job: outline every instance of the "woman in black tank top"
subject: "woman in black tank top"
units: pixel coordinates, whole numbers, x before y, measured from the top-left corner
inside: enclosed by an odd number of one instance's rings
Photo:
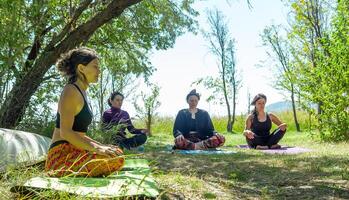
[[[267,98],[264,94],[257,94],[251,103],[251,105],[254,105],[255,107],[251,114],[247,117],[246,124],[244,134],[249,147],[259,149],[276,149],[282,147],[278,143],[282,138],[285,134],[287,125],[281,122],[278,117],[271,113],[266,113],[264,109]],[[271,133],[270,132],[273,123],[279,127]]]
[[[78,48],[72,50],[65,54],[63,54],[56,64],[58,70],[68,78],[69,82],[64,88],[59,100],[56,123],[56,127],[53,134],[52,141],[48,154],[45,166],[45,170],[52,176],[59,177],[74,174],[74,176],[105,176],[110,174],[115,171],[120,170],[124,164],[124,159],[122,150],[116,146],[110,146],[104,145],[94,140],[86,135],[88,127],[92,120],[92,113],[89,107],[86,95],[86,91],[90,83],[95,83],[98,81],[99,69],[99,61],[95,51],[87,48]]]

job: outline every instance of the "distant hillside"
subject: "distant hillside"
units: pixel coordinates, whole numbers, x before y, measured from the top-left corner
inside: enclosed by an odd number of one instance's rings
[[[274,103],[273,103],[267,106],[266,105],[266,110],[269,112],[280,112],[290,110],[291,112],[292,108],[292,103],[289,101],[282,101]]]

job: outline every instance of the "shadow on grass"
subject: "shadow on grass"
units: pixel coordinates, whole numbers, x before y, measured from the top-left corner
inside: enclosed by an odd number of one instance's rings
[[[218,184],[230,193],[228,196],[245,199],[254,198],[291,199],[308,199],[312,198],[319,199],[327,199],[336,198],[349,199],[349,158],[346,156],[331,157],[322,155],[303,154],[297,155],[265,155],[259,152],[249,150],[245,151],[238,151],[238,153],[231,155],[179,155],[175,154],[161,153],[159,147],[149,146],[149,152],[145,155],[147,159],[153,160],[157,169],[153,174],[167,174],[173,172],[186,176],[186,175],[195,176],[205,182]],[[177,195],[183,196],[181,193]]]

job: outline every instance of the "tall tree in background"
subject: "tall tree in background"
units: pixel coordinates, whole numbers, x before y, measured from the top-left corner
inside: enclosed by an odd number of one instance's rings
[[[143,105],[138,104],[137,99],[137,97],[134,102],[134,106],[137,112],[140,119],[144,120],[146,127],[149,131],[149,137],[152,134],[151,127],[153,123],[153,120],[156,114],[156,110],[158,109],[161,104],[158,100],[159,97],[160,87],[156,85],[150,84],[149,86],[151,91],[149,95],[142,91],[140,96],[143,103]]]
[[[210,96],[208,100],[217,99],[219,94],[223,94],[224,102],[227,108],[228,117],[227,126],[227,131],[232,133],[233,126],[235,119],[235,111],[236,105],[237,91],[239,87],[241,81],[238,79],[235,58],[234,40],[231,37],[229,31],[227,23],[222,13],[216,9],[208,12],[208,21],[210,28],[210,32],[204,32],[204,36],[208,39],[210,44],[209,47],[212,53],[212,54],[216,56],[218,60],[219,78],[207,77],[201,79],[195,82],[198,84],[203,83],[205,87],[209,88],[214,90],[214,96]],[[234,100],[233,101],[232,110],[231,108],[230,99]]]
[[[330,25],[329,21],[330,13],[330,2],[323,0],[311,0],[307,1],[299,0],[290,0],[291,13],[294,19],[291,23],[292,28],[289,37],[292,41],[293,49],[300,50],[302,51],[295,51],[293,55],[295,56],[298,63],[296,65],[308,67],[301,67],[299,73],[299,80],[304,92],[302,95],[306,95],[310,99],[318,104],[318,115],[321,116],[322,110],[322,99],[319,95],[314,95],[317,91],[317,85],[322,84],[322,81],[320,77],[316,77],[316,71],[319,69],[324,57],[329,56],[329,52],[327,46],[329,35],[329,29]],[[309,75],[314,77],[311,82],[308,81]]]
[[[349,122],[348,105],[349,99],[348,95],[349,81],[347,55],[349,55],[347,38],[349,37],[348,24],[349,18],[348,11],[349,1],[333,1],[313,0],[309,1],[293,0],[291,3],[293,21],[292,22],[292,29],[289,35],[293,48],[293,56],[295,59],[295,65],[297,69],[297,82],[301,90],[302,98],[310,102],[315,102],[319,103],[318,113],[316,116],[318,119],[320,131],[319,133],[322,139],[334,141],[349,140]]]
[[[349,94],[349,44],[348,40],[349,36],[349,30],[348,26],[349,18],[349,1],[338,1],[335,8],[335,13],[333,16],[331,33],[326,44],[328,51],[321,55],[323,58],[322,62],[317,72],[317,76],[322,79],[322,84],[318,86],[318,90],[316,94],[322,97],[323,101],[323,112],[320,116],[322,120],[321,125],[322,130],[319,135],[325,140],[338,141],[342,141],[344,140],[349,141]]]
[[[297,131],[300,132],[300,126],[297,119],[295,95],[297,92],[296,80],[295,75],[296,77],[296,71],[293,64],[295,64],[291,60],[292,55],[290,52],[291,47],[287,40],[283,39],[280,33],[280,27],[274,25],[265,28],[261,36],[263,41],[263,45],[271,49],[272,53],[268,52],[268,54],[272,59],[276,59],[277,61],[276,67],[278,72],[275,76],[277,78],[276,82],[276,86],[282,90],[285,90],[290,93],[290,95],[292,106],[294,120],[296,127]]]
[[[226,75],[228,82],[229,87],[227,87],[231,89],[232,98],[231,96],[232,102],[232,106],[233,106],[232,110],[232,114],[231,127],[228,126],[228,130],[232,130],[235,121],[236,115],[236,110],[237,98],[238,90],[240,89],[241,85],[241,80],[239,77],[238,72],[236,68],[235,51],[235,47],[233,41],[229,41],[228,47],[227,64],[226,71],[227,71]]]
[[[152,49],[166,49],[172,47],[177,36],[182,34],[187,30],[194,31],[196,22],[191,18],[197,14],[190,6],[194,2],[190,0],[176,1],[163,0],[153,1],[131,0],[111,0],[101,1],[83,0],[43,1],[37,0],[31,1],[5,0],[0,2],[0,28],[2,36],[0,40],[0,98],[0,127],[14,128],[22,119],[24,112],[30,103],[31,99],[43,82],[51,80],[58,75],[50,70],[59,56],[63,53],[81,45],[97,47],[103,58],[105,52],[115,52],[114,63],[122,63],[125,68],[131,71],[142,69],[142,73],[148,74],[152,71],[147,56]]]

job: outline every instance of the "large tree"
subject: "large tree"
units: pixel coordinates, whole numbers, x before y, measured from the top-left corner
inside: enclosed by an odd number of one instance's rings
[[[147,59],[147,53],[152,49],[165,49],[170,47],[174,44],[175,38],[186,30],[194,30],[195,24],[192,17],[198,14],[189,6],[194,2],[190,0],[177,1],[163,0],[151,1],[133,0],[109,0],[101,1],[83,0],[43,1],[37,0],[31,1],[3,0],[0,6],[0,28],[2,36],[0,40],[0,72],[1,76],[0,87],[1,106],[0,111],[0,127],[14,128],[21,120],[25,111],[29,104],[32,97],[44,81],[49,81],[58,75],[50,71],[60,54],[79,46],[84,45],[103,49],[102,53],[112,51],[117,59],[116,66],[120,61],[125,68],[132,68],[136,71],[140,69],[149,74],[152,70]]]

